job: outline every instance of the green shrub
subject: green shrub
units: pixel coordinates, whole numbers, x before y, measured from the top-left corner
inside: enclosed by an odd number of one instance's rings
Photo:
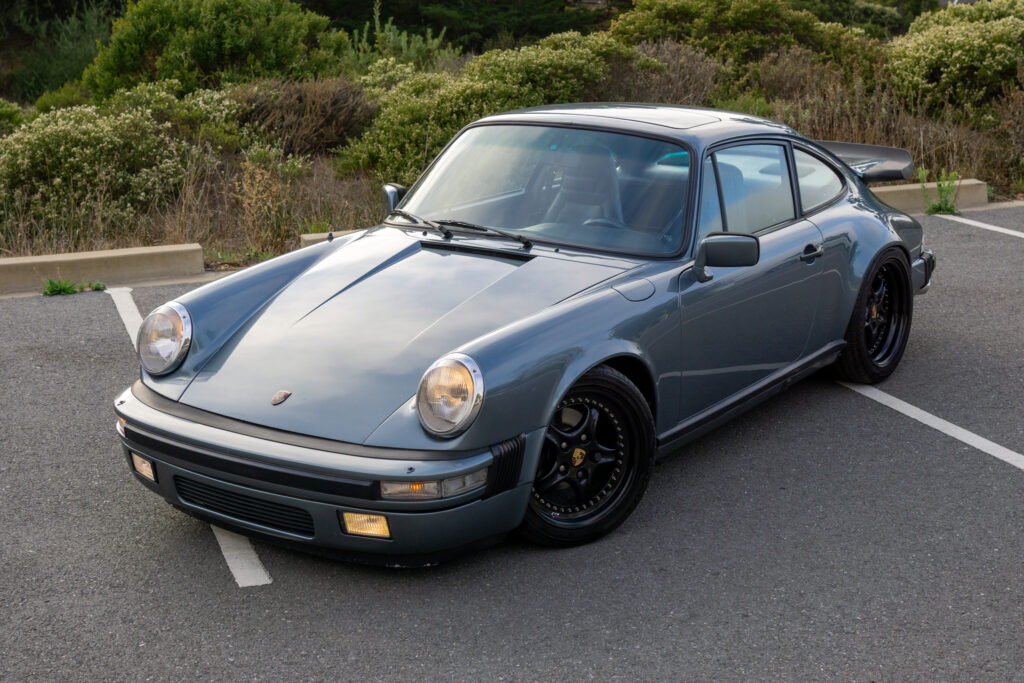
[[[18,104],[6,100],[0,99],[0,138],[12,132],[24,122],[24,113]]]
[[[65,17],[41,22],[30,28],[34,43],[20,56],[21,67],[10,76],[10,89],[15,96],[24,101],[32,101],[44,93],[79,78],[97,54],[97,43],[110,35],[113,14],[110,7],[104,2],[83,5],[73,13]]]
[[[312,13],[287,0],[139,0],[129,5],[126,15],[115,22],[110,40],[102,46],[94,62],[85,72],[84,82],[97,98],[104,99],[120,89],[131,87],[139,83],[167,79],[178,79],[185,92],[266,76],[286,76],[298,78],[336,74],[341,68],[340,58],[352,51],[351,41],[344,32],[327,32],[327,18]]]
[[[795,9],[808,10],[822,21],[839,23],[864,30],[869,36],[883,38],[905,31],[911,19],[904,16],[897,8],[866,0],[790,0],[789,4]]]
[[[487,40],[501,33],[523,40],[560,32],[576,31],[581,32],[593,29],[601,17],[600,12],[583,9],[578,4],[563,0],[493,0],[487,3],[476,0],[448,0],[444,2],[422,3],[418,10],[424,19],[438,27],[444,27],[459,44],[477,49],[486,44]]]
[[[53,110],[91,103],[92,99],[90,91],[79,81],[71,81],[54,90],[42,94],[35,102],[36,109],[43,113]]]
[[[634,9],[619,16],[611,26],[611,34],[630,44],[667,38],[691,43],[723,61],[731,61],[737,65],[755,62],[783,48],[801,46],[825,57],[838,61],[849,70],[872,71],[872,64],[880,58],[880,48],[859,31],[836,24],[821,23],[811,12],[794,10],[783,0],[636,0]]]
[[[461,74],[423,73],[412,76],[382,96],[378,115],[363,137],[351,144],[342,154],[342,167],[374,169],[380,178],[410,184],[454,134],[465,125],[480,117],[516,108],[581,100],[590,87],[606,78],[609,72],[608,60],[615,56],[626,58],[634,53],[604,33],[584,37],[577,33],[551,35],[534,46],[511,50],[490,51],[470,61]]]
[[[351,138],[357,137],[372,118],[375,108],[367,102],[360,88],[342,77],[298,82],[267,80],[238,88],[232,96],[241,103],[241,122],[258,128],[280,145],[286,155],[319,153],[343,145]]]
[[[399,63],[414,65],[421,69],[432,69],[439,60],[445,60],[459,55],[462,49],[451,47],[444,39],[444,28],[436,37],[428,27],[423,35],[407,32],[396,27],[391,17],[382,25],[380,17],[380,0],[374,4],[371,32],[371,22],[366,22],[362,28],[354,31],[352,37],[352,50],[347,59],[347,65],[350,70],[362,73],[372,64],[381,59],[392,59]]]
[[[526,40],[558,32],[575,31],[585,32],[593,29],[604,15],[604,11],[591,11],[583,8],[574,0],[434,0],[388,0],[385,6],[388,14],[394,17],[394,23],[401,29],[416,30],[429,26],[435,33],[444,30],[446,37],[460,47],[478,52],[487,47],[499,35],[506,36],[514,44],[501,47],[519,46]],[[331,18],[334,23],[352,32],[361,29],[366,18],[370,16],[375,4],[375,0],[297,0],[306,8]],[[615,4],[627,4],[620,0],[615,0]]]
[[[69,212],[89,212],[113,220],[128,220],[172,195],[182,179],[189,152],[187,145],[168,134],[169,124],[161,124],[145,109],[136,109],[106,115],[94,106],[81,106],[49,112],[22,126],[0,143],[0,215],[13,212],[31,216],[48,229],[60,229]]]
[[[888,69],[893,84],[904,97],[920,103],[933,112],[948,103],[965,109],[969,116],[1001,94],[1004,83],[1012,82],[1019,63],[1024,59],[1024,19],[1012,15],[989,21],[961,21],[955,24],[944,24],[931,17],[951,10],[943,10],[918,19],[926,23],[925,29],[918,27],[916,22],[907,35],[896,39],[890,44]]]

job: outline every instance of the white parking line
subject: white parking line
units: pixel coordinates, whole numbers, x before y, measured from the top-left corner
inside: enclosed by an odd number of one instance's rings
[[[248,538],[220,528],[212,524],[211,527],[227,564],[239,587],[246,587],[270,584],[273,580],[262,564],[260,560]]]
[[[1001,460],[1019,469],[1024,470],[1024,455],[1013,451],[903,401],[872,386],[852,384],[840,381],[839,383],[849,389],[886,406],[985,453]]]
[[[250,541],[244,537],[211,525],[212,529],[228,567],[239,587],[246,587],[270,584],[272,579],[264,567]],[[131,293],[133,289],[125,287],[104,290],[111,296],[134,347],[142,319]]]
[[[123,322],[134,347],[137,342],[138,331],[142,324],[143,320],[131,295],[132,288],[111,288],[104,290],[113,300],[116,308]]]
[[[991,231],[1024,239],[1024,232],[1007,229],[960,216],[949,215],[945,214],[934,214],[938,217],[962,223]]]

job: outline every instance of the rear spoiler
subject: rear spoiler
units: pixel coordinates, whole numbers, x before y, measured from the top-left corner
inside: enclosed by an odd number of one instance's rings
[[[892,147],[830,141],[814,141],[839,158],[859,174],[866,183],[886,181],[908,180],[913,177],[914,167],[912,155],[907,150]]]

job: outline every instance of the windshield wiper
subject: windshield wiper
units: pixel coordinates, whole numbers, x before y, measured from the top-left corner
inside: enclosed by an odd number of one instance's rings
[[[476,224],[460,220],[444,219],[437,219],[436,223],[443,226],[449,226],[487,233],[496,235],[520,242],[525,249],[530,249],[533,245],[532,241],[521,235],[509,232],[496,228]]]
[[[394,209],[387,215],[397,215],[408,219],[419,225],[428,227],[442,234],[445,239],[450,239],[453,235],[452,231],[434,221],[420,217],[410,212],[400,209]]]

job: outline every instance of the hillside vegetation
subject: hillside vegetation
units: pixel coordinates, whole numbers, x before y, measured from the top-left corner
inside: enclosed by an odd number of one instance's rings
[[[17,65],[0,74],[7,100],[0,98],[0,256],[187,241],[201,241],[210,262],[242,264],[293,248],[301,232],[352,229],[381,219],[380,181],[412,182],[454,133],[475,118],[518,107],[577,101],[641,101],[727,108],[777,119],[814,138],[899,146],[911,150],[919,167],[981,178],[1005,195],[1024,192],[1024,0],[992,0],[921,13],[923,3],[853,0],[826,4],[807,0],[636,0],[634,5],[600,15],[559,0],[523,0],[518,3],[394,3],[398,20],[363,13],[361,24],[344,12],[359,3],[339,0],[116,0],[67,8],[59,0],[21,5],[20,23],[0,14],[0,31],[29,43]],[[37,62],[33,45],[46,46],[60,63]],[[565,30],[542,36],[544,25]]]

